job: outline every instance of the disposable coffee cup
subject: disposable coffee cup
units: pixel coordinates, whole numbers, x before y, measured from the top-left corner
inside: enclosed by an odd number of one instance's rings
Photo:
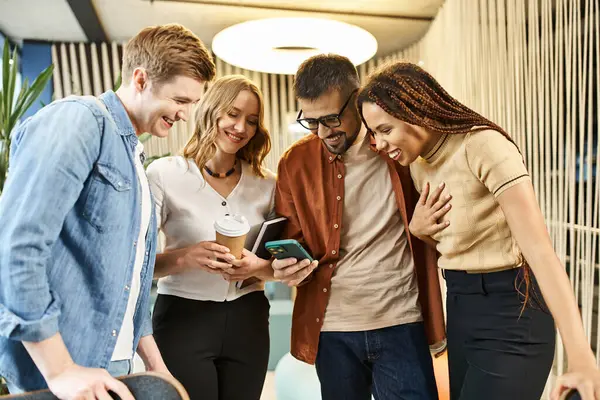
[[[241,259],[246,237],[250,229],[250,226],[246,218],[241,215],[236,214],[232,215],[228,215],[214,222],[214,226],[216,233],[216,242],[230,249],[230,253],[238,259]]]

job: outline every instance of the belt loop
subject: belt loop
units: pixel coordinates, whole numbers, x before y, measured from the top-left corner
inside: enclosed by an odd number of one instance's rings
[[[445,279],[443,280],[447,280],[446,275],[446,271],[445,269],[441,269],[441,273],[443,278]]]

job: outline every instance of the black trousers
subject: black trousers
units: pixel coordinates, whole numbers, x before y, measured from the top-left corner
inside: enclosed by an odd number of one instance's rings
[[[189,393],[191,400],[258,400],[261,394],[267,369],[269,354],[269,303],[263,292],[254,292],[232,301],[226,302],[198,301],[167,295],[159,295],[153,312],[153,327],[155,339],[166,364],[170,371],[183,385]]]
[[[471,274],[461,271],[444,271],[447,284],[447,333],[451,400],[458,400],[540,400],[553,362],[555,347],[555,325],[532,275],[531,300],[522,312],[524,297],[515,287],[521,282],[522,268],[482,274]],[[520,288],[524,292],[524,283]]]

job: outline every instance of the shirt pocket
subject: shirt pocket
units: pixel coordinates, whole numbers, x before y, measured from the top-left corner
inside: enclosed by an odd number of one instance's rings
[[[127,224],[127,219],[133,217],[126,212],[131,208],[129,205],[132,193],[132,182],[124,174],[114,167],[106,164],[97,163],[93,171],[90,179],[83,209],[83,215],[86,220],[101,233],[112,230],[121,228]]]

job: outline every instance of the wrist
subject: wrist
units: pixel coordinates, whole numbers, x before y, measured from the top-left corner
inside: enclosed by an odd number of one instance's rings
[[[146,370],[151,371],[159,369],[163,366],[164,366],[164,362],[161,358],[151,357],[147,357],[149,358],[144,358],[142,359]]]
[[[269,260],[265,260],[261,259],[260,262],[261,267],[260,268],[257,272],[255,276],[260,279],[264,281],[271,280],[274,278],[274,271],[271,265],[271,261]]]
[[[69,360],[65,360],[58,364],[52,366],[45,371],[41,371],[44,379],[48,382],[59,376],[69,369],[75,365],[74,361],[69,358]]]
[[[23,342],[24,346],[42,375],[47,382],[60,375],[75,364],[66,347],[59,332],[53,336],[40,342]]]
[[[569,353],[568,358],[568,365],[569,369],[580,369],[597,368],[596,360],[588,345],[588,351],[580,352],[571,356]]]

